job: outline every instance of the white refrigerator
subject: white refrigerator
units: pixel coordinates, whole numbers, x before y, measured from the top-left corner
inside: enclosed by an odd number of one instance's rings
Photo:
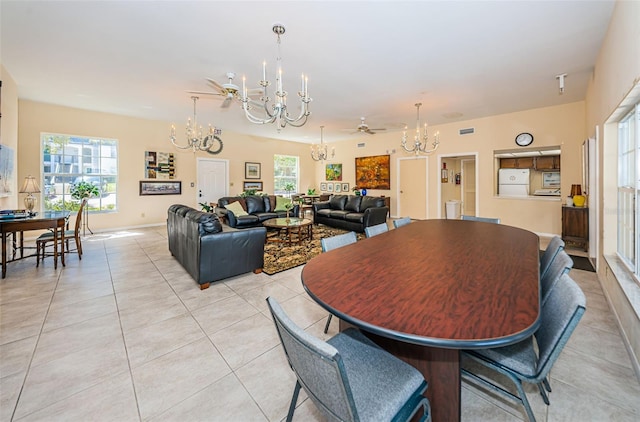
[[[500,196],[529,196],[530,176],[530,169],[499,169],[498,194]]]

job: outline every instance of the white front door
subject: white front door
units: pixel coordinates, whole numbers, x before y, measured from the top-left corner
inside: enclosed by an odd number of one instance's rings
[[[228,196],[228,160],[214,159],[209,159],[197,158],[197,197],[196,199],[198,203],[217,203],[218,199],[222,197]]]
[[[399,167],[399,195],[397,217],[409,217],[413,219],[427,219],[427,161],[426,157],[412,157],[398,159]]]

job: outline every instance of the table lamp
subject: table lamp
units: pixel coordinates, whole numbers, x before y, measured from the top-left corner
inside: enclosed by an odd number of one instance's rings
[[[22,193],[27,193],[27,195],[24,199],[24,203],[26,208],[32,216],[36,201],[36,197],[33,196],[33,193],[40,193],[40,189],[34,177],[30,175],[25,178],[25,179],[23,184],[19,192]]]

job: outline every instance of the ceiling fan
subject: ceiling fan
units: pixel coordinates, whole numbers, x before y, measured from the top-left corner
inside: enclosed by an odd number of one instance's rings
[[[226,74],[229,82],[221,84],[210,78],[206,78],[209,85],[215,90],[214,92],[198,91],[188,91],[188,93],[195,94],[209,95],[223,97],[224,101],[221,105],[222,108],[228,108],[234,98],[240,101],[241,97],[240,87],[233,83],[233,80],[236,75],[233,71]],[[261,95],[263,91],[259,88],[247,89],[247,96]]]
[[[365,122],[365,117],[361,117],[361,121],[359,125],[357,126],[356,131],[351,133],[366,133],[372,135],[376,134],[376,132],[386,130],[386,128],[370,128]]]

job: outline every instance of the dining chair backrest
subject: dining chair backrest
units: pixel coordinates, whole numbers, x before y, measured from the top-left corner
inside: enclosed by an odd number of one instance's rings
[[[550,291],[552,290],[563,274],[567,274],[573,266],[573,261],[567,253],[562,250],[560,250],[546,272],[544,276],[542,276],[540,280],[541,296],[541,305],[543,306],[548,298]]]
[[[355,405],[349,383],[346,382],[342,360],[336,348],[304,331],[294,323],[285,313],[277,301],[269,296],[267,302],[278,332],[287,359],[299,382],[315,404],[325,413],[332,414],[338,420],[354,420],[356,415]]]
[[[322,252],[327,252],[331,250],[357,242],[357,237],[354,231],[343,234],[334,236],[321,239]]]
[[[537,366],[538,377],[547,375],[586,310],[586,299],[582,290],[568,274],[563,274],[555,285],[550,291],[547,301],[542,307],[540,328],[536,331],[535,336],[538,345],[539,355]]]
[[[563,240],[558,236],[554,236],[550,241],[542,256],[540,260],[540,278],[544,277],[545,274],[552,262],[555,258],[560,250],[564,250],[565,244]]]
[[[412,222],[411,221],[410,217],[404,217],[394,220],[393,219],[393,224],[394,228],[397,228],[408,224]]]
[[[76,217],[75,226],[74,230],[77,235],[80,232],[82,216],[83,212],[88,200],[87,198],[83,198],[78,212]]]
[[[485,222],[489,223],[500,224],[500,218],[479,217],[476,216],[462,215],[462,220],[471,221]]]
[[[367,238],[386,232],[389,230],[387,224],[385,223],[381,223],[376,225],[367,227],[365,229],[365,234]]]

